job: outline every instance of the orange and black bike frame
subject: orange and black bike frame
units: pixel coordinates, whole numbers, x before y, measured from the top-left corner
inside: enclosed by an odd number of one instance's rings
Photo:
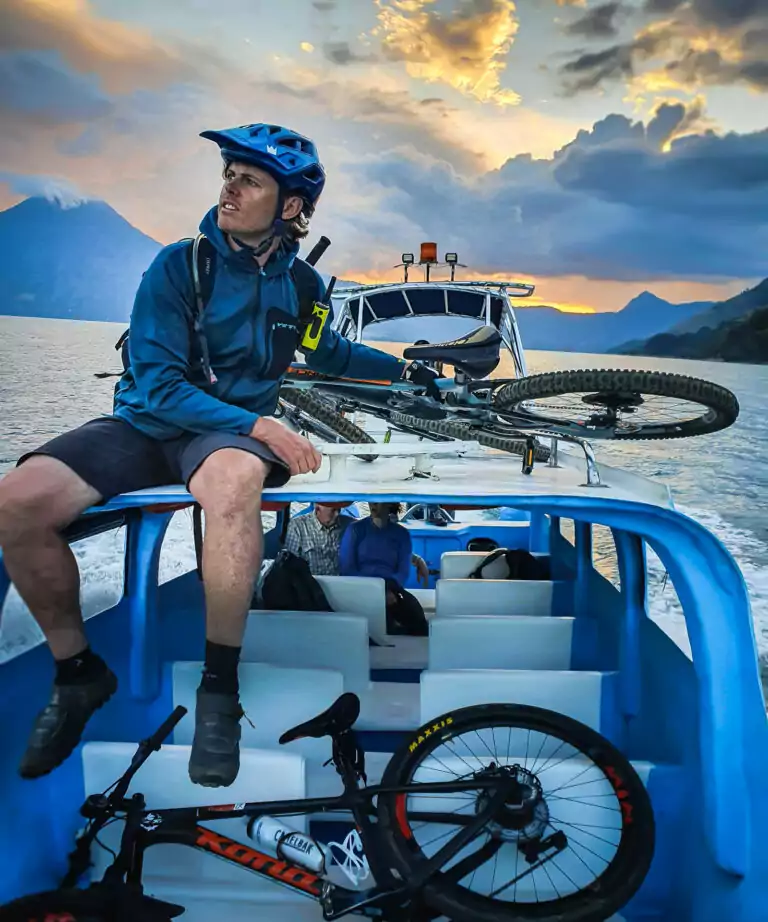
[[[408,905],[428,879],[445,865],[476,836],[510,793],[508,784],[498,778],[475,778],[454,782],[416,783],[394,787],[355,787],[345,778],[345,792],[337,797],[153,810],[146,810],[142,795],[136,795],[123,803],[126,819],[119,854],[104,874],[103,883],[141,885],[145,850],[156,844],[177,844],[203,851],[256,873],[322,902],[326,919],[335,919],[354,911],[377,907],[376,915],[381,918],[380,911]],[[199,822],[246,817],[304,815],[349,810],[360,834],[365,854],[377,886],[365,892],[327,884],[321,876],[260,851],[205,827]],[[371,818],[375,815],[372,800],[382,794],[398,794],[398,832],[408,839],[411,835],[409,823],[416,821],[443,822],[463,828],[431,858],[405,881],[395,878],[378,842],[381,832]],[[408,793],[458,793],[475,792],[486,787],[491,794],[484,809],[473,815],[410,812],[406,817],[405,804]],[[109,808],[97,804],[98,798],[89,798],[82,812],[99,823]]]

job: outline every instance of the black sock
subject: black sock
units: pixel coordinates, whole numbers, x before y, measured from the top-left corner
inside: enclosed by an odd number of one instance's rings
[[[240,657],[241,647],[233,647],[206,641],[206,654],[201,687],[208,692],[224,694],[237,694],[239,689],[238,678],[238,666]]]
[[[74,656],[61,660],[56,661],[56,669],[55,682],[59,685],[70,685],[90,682],[102,676],[107,669],[106,663],[87,646],[84,650]]]

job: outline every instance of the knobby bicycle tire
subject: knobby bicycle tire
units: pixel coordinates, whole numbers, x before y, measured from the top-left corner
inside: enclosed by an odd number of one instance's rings
[[[707,380],[667,372],[593,369],[551,372],[527,377],[507,383],[494,393],[491,404],[501,413],[526,415],[532,413],[537,415],[536,410],[528,411],[519,405],[527,401],[580,393],[636,393],[642,395],[683,399],[696,402],[707,408],[707,412],[697,418],[683,420],[673,423],[640,426],[637,430],[615,431],[610,437],[617,440],[645,440],[679,438],[713,433],[733,425],[739,414],[738,400],[730,390]],[[584,436],[588,438],[600,438],[600,431],[584,426]],[[574,429],[574,424],[567,420],[562,420],[560,424]],[[555,427],[559,421],[553,416],[550,421]]]
[[[107,909],[94,908],[94,894],[86,890],[73,888],[48,891],[26,896],[0,907],[0,922],[111,922]]]
[[[295,388],[283,387],[280,392],[281,399],[303,411],[308,415],[316,419],[335,432],[350,444],[371,443],[376,444],[375,439],[368,433],[335,411],[328,402],[310,393]],[[370,463],[377,459],[379,455],[355,455],[360,459]]]
[[[519,455],[523,455],[526,449],[526,439],[514,439],[507,436],[496,435],[483,429],[478,429],[467,423],[448,420],[427,420],[393,411],[387,416],[393,425],[407,427],[408,429],[445,435],[464,441],[475,441],[484,446]],[[550,449],[535,442],[535,460],[545,462],[549,460],[550,454]]]
[[[491,728],[512,727],[542,732],[565,742],[588,757],[599,768],[612,772],[621,785],[620,791],[615,779],[611,781],[624,813],[625,805],[630,805],[630,820],[622,823],[621,839],[616,854],[604,872],[589,886],[570,895],[543,903],[508,903],[478,894],[438,873],[424,887],[423,898],[432,908],[456,922],[592,922],[610,917],[621,910],[641,886],[649,870],[655,847],[655,823],[649,796],[637,773],[624,755],[599,733],[571,718],[542,708],[512,704],[483,704],[458,709],[425,724],[395,752],[384,773],[381,785],[397,787],[410,783],[420,764],[440,745],[461,734]],[[381,794],[378,799],[378,814],[382,845],[389,852],[393,865],[406,880],[425,858],[408,827],[407,809],[403,795]]]

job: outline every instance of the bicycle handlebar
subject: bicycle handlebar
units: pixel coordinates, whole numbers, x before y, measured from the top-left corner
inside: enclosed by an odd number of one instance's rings
[[[177,706],[169,716],[151,736],[141,742],[140,747],[144,747],[148,750],[147,755],[152,751],[156,751],[160,749],[162,744],[173,729],[188,712],[186,708],[182,706]]]

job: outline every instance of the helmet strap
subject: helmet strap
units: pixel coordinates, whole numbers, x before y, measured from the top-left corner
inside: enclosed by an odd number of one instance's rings
[[[278,191],[278,199],[274,218],[270,235],[256,247],[246,244],[235,237],[231,238],[242,248],[249,250],[254,258],[258,258],[267,252],[277,237],[282,242],[288,235],[289,223],[283,220],[282,215],[285,199],[285,193],[281,185]]]

